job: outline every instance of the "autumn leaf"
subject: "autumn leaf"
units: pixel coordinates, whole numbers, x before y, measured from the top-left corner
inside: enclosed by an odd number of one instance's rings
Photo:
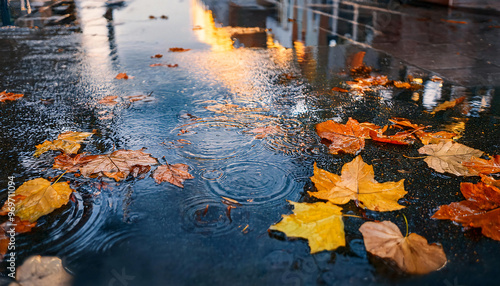
[[[421,125],[412,123],[407,119],[394,117],[394,118],[388,120],[396,126],[402,129],[409,128],[407,129],[417,130],[421,130],[426,128],[430,126]]]
[[[496,186],[494,187],[500,188],[500,180],[497,180],[492,177],[481,174],[480,173],[481,179],[481,181],[486,184],[489,185]]]
[[[455,142],[447,141],[449,142],[442,142],[438,144],[433,144],[427,145],[419,149],[419,153],[429,155],[424,161],[428,164],[429,167],[440,173],[450,173],[459,176],[473,176],[478,173],[468,171],[467,167],[462,165],[462,162],[470,161],[473,156],[480,157],[483,153],[483,152]]]
[[[345,89],[337,87],[334,87],[330,90],[334,91],[346,93],[349,92],[347,89]]]
[[[490,160],[480,159],[482,158],[473,157],[468,161],[462,163],[462,165],[468,168],[470,172],[474,173],[487,174],[499,173],[500,171],[500,155],[494,155]]]
[[[111,105],[116,105],[118,102],[115,100],[119,97],[117,96],[107,96],[97,102],[100,104]]]
[[[273,135],[279,133],[281,130],[279,126],[271,125],[272,126],[268,126],[255,128],[247,132],[254,133],[255,133],[255,139],[262,139],[268,136],[269,135]]]
[[[398,227],[393,223],[389,221],[384,221],[380,222],[365,222],[359,229],[363,236],[365,246],[367,251],[382,258],[387,258],[393,260],[403,271],[413,274],[426,274],[441,268],[446,264],[447,260],[446,256],[441,245],[433,244],[429,244],[425,238],[417,234],[413,233],[404,238]]]
[[[7,232],[13,227],[16,234],[30,232],[32,228],[36,226],[37,223],[35,222],[32,223],[26,220],[22,220],[18,217],[14,215],[12,221],[8,220],[0,225],[0,262],[8,250],[10,239]],[[7,215],[9,212],[4,212],[0,215]]]
[[[435,132],[425,132],[420,130],[416,132],[415,133],[424,145],[433,144],[438,144],[443,141],[453,141],[453,139],[458,137],[459,136],[455,133],[445,131]]]
[[[66,204],[69,200],[70,195],[73,191],[66,182],[61,182],[52,184],[48,180],[41,178],[37,178],[26,182],[17,189],[14,194],[15,207],[14,214],[22,220],[27,220],[34,223],[40,217],[48,214]],[[9,211],[9,200],[7,200],[0,211],[3,214]]]
[[[140,166],[150,166],[158,163],[157,159],[153,158],[149,153],[145,153],[141,150],[117,150],[110,154],[100,155],[91,155],[84,158],[89,161],[78,168],[84,177],[89,177],[104,176],[115,179],[117,181],[125,179],[131,172],[134,167],[136,168]]]
[[[170,48],[169,51],[172,52],[186,52],[191,50],[192,49],[187,49],[176,47],[172,47],[174,48]]]
[[[132,79],[135,77],[131,76],[130,76],[125,73],[120,73],[114,78],[119,79]]]
[[[55,157],[54,160],[53,168],[55,169],[59,169],[64,170],[70,172],[74,172],[78,171],[80,167],[81,167],[92,160],[90,156],[83,154],[69,155],[64,153]]]
[[[77,132],[69,131],[63,133],[59,135],[57,139],[53,141],[46,141],[39,145],[36,145],[37,150],[35,151],[34,156],[37,157],[46,152],[50,150],[56,150],[61,151],[68,154],[76,154],[81,147],[80,143],[81,143],[87,138],[94,133],[88,132]]]
[[[372,140],[374,141],[393,144],[400,145],[406,145],[413,144],[415,141],[415,137],[413,136],[413,132],[399,132],[393,135],[383,135],[376,131],[370,131],[370,135]]]
[[[351,68],[354,69],[358,68],[362,66],[363,66],[363,62],[366,52],[362,51],[361,51],[357,53],[353,56],[353,58],[351,62]]]
[[[337,154],[341,152],[355,154],[362,150],[365,145],[365,138],[369,138],[369,129],[362,127],[357,120],[350,118],[345,125],[329,120],[316,125],[316,132],[321,138],[329,140],[331,143],[328,145],[330,154]]]
[[[152,58],[161,58],[164,56],[161,54],[156,54],[153,56],[150,57]]]
[[[441,19],[441,21],[454,24],[467,24],[467,22],[466,21],[448,20],[450,19]]]
[[[466,200],[458,202],[454,202],[448,205],[442,205],[436,213],[431,217],[437,219],[448,219],[460,223],[465,227],[472,227],[481,228],[484,235],[500,242],[500,189],[480,182],[476,184],[468,183],[461,183],[461,191]]]
[[[17,94],[10,92],[8,94],[6,90],[2,92],[0,92],[0,102],[11,101],[17,100],[18,99],[24,96],[24,94]]]
[[[153,98],[147,95],[132,95],[130,96],[125,96],[124,98],[128,100],[129,100],[129,102],[143,101],[149,101],[153,100]]]
[[[391,182],[379,183],[374,178],[373,166],[367,164],[363,161],[361,156],[357,156],[354,160],[346,164],[342,167],[341,176],[326,171],[317,167],[316,162],[314,165],[314,175],[310,178],[319,192],[308,192],[310,195],[320,199],[327,200],[335,204],[347,204],[351,199],[362,207],[375,211],[391,211],[405,208],[401,205],[396,202],[407,193],[404,189],[404,179],[397,182]]]
[[[60,258],[36,255],[25,260],[22,265],[18,267],[16,275],[16,285],[29,286],[68,286],[72,285],[73,277],[67,273],[63,266]]]
[[[171,165],[166,162],[166,165],[162,165],[157,168],[153,174],[153,179],[159,184],[162,182],[168,182],[179,187],[183,188],[183,182],[187,179],[194,179],[194,176],[188,173],[189,166],[185,164],[177,164]]]
[[[335,205],[330,202],[304,203],[293,202],[289,201],[294,207],[294,213],[290,215],[283,215],[283,219],[278,223],[272,226],[268,229],[282,232],[291,237],[297,237],[307,239],[309,243],[311,253],[315,253],[326,250],[328,251],[337,249],[338,247],[345,246],[345,241],[344,224],[342,218],[342,208]]]
[[[451,101],[447,101],[435,107],[431,114],[434,114],[440,111],[455,107],[457,105],[461,103],[465,100],[466,97],[464,96],[461,97]]]
[[[158,63],[154,64],[150,64],[150,67],[152,67],[165,66],[170,68],[174,68],[178,67],[178,64],[167,64]]]

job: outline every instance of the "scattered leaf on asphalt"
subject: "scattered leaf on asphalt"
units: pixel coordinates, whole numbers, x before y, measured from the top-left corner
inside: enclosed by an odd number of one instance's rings
[[[41,178],[36,178],[22,184],[14,193],[15,207],[14,214],[22,220],[27,220],[34,223],[40,217],[48,214],[66,204],[69,200],[70,195],[73,191],[66,182],[60,182],[53,184],[48,180]],[[0,214],[6,214],[9,210],[8,199],[0,211]]]
[[[86,160],[90,160],[78,169],[84,177],[93,177],[104,176],[115,179],[117,181],[125,179],[131,172],[133,167],[140,166],[150,166],[158,163],[157,159],[153,158],[149,153],[145,153],[141,150],[117,150],[110,154],[100,155],[93,155],[87,156]]]
[[[337,249],[338,247],[345,246],[345,242],[344,225],[341,212],[342,208],[335,205],[330,202],[304,203],[293,202],[289,201],[294,207],[294,213],[289,215],[283,215],[283,219],[278,223],[272,226],[268,229],[282,232],[291,237],[297,237],[307,239],[309,243],[311,253],[315,253],[326,250],[328,251]]]
[[[413,274],[426,274],[441,268],[446,264],[447,260],[446,256],[441,245],[433,244],[429,244],[425,238],[417,234],[413,233],[404,238],[398,227],[393,223],[389,221],[383,221],[381,222],[365,222],[359,229],[363,236],[365,246],[367,251],[382,258],[387,258],[392,260],[404,271]]]
[[[344,124],[337,123],[331,120],[320,123],[316,125],[316,133],[322,138],[332,142],[328,145],[330,154],[337,154],[341,152],[355,154],[362,150],[365,145],[365,138],[369,138],[369,130],[362,127],[356,119],[349,118],[348,122]]]
[[[50,150],[56,150],[61,151],[68,154],[76,154],[81,147],[82,146],[78,143],[82,143],[85,139],[93,134],[89,132],[77,132],[70,131],[62,133],[58,136],[57,140],[51,141],[46,141],[39,145],[36,145],[37,150],[35,151],[34,156],[37,157],[46,152]]]
[[[481,181],[486,184],[489,185],[496,186],[494,187],[500,188],[500,179],[495,179],[492,177],[481,174],[480,173],[481,179]]]
[[[18,99],[24,96],[24,94],[17,94],[10,92],[8,94],[6,90],[2,92],[0,92],[0,102],[11,101],[17,100]]]
[[[455,142],[447,141],[449,142],[442,142],[438,144],[431,144],[423,147],[418,150],[420,154],[430,155],[423,160],[428,164],[429,167],[440,173],[448,173],[460,176],[474,176],[478,173],[469,171],[466,167],[462,165],[462,162],[470,161],[473,156],[477,157],[481,156],[484,152]]]
[[[192,50],[190,49],[186,49],[178,47],[172,47],[174,48],[170,48],[169,51],[172,52],[186,52]]]
[[[398,204],[398,200],[402,198],[407,192],[404,189],[404,179],[397,182],[391,182],[379,183],[374,178],[373,166],[367,164],[363,161],[361,156],[357,156],[354,160],[346,164],[342,167],[341,176],[326,171],[317,167],[316,162],[314,165],[314,176],[310,178],[319,192],[308,192],[310,195],[320,199],[327,200],[335,204],[345,204],[352,200],[356,202],[359,206],[367,208],[374,211],[391,211],[404,208],[404,206]]]
[[[434,114],[440,111],[455,107],[457,105],[461,103],[465,100],[466,97],[464,96],[461,97],[451,101],[447,101],[435,107],[431,114]]]
[[[476,184],[468,183],[461,183],[461,191],[466,200],[458,202],[454,202],[448,205],[442,205],[436,213],[431,217],[437,219],[448,219],[460,223],[465,227],[472,227],[481,228],[484,235],[500,242],[500,189],[480,182]]]
[[[500,155],[494,155],[490,160],[480,159],[482,158],[473,157],[468,161],[462,163],[462,165],[466,167],[473,173],[488,174],[499,173],[500,171]]]
[[[412,133],[413,132],[399,132],[393,135],[385,135],[381,134],[378,132],[374,131],[370,131],[370,135],[372,140],[374,141],[393,144],[400,145],[407,145],[412,144],[415,142],[415,138]]]
[[[22,265],[18,267],[16,275],[16,281],[23,286],[68,286],[72,285],[73,277],[65,271],[61,260],[57,257],[50,257],[46,256],[44,257],[37,255],[26,259]]]
[[[166,165],[162,165],[157,168],[153,174],[154,181],[159,184],[162,182],[168,182],[176,186],[183,188],[183,182],[187,179],[194,179],[193,175],[189,174],[189,169],[188,165],[184,164],[175,164],[171,165],[166,162]]]

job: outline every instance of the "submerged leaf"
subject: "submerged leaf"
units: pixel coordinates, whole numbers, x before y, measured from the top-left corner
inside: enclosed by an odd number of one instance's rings
[[[391,259],[404,271],[413,274],[425,274],[440,269],[446,264],[447,260],[446,256],[441,245],[433,244],[429,244],[425,238],[417,234],[413,233],[404,238],[398,227],[393,223],[389,221],[383,221],[381,222],[366,222],[359,229],[363,236],[365,246],[367,251],[379,257]]]
[[[37,157],[47,151],[52,150],[56,150],[61,151],[68,154],[76,154],[81,146],[79,143],[82,143],[85,139],[94,133],[88,132],[77,132],[69,131],[64,133],[63,133],[58,136],[57,140],[51,141],[46,141],[41,144],[36,146],[37,150],[35,151],[34,156]]]
[[[61,260],[57,257],[43,257],[39,255],[28,258],[17,270],[16,277],[16,281],[23,286],[68,286],[72,285],[73,277],[65,271]]]
[[[157,168],[153,174],[154,181],[159,184],[162,182],[168,182],[179,187],[183,188],[183,182],[187,179],[195,179],[189,172],[189,166],[185,164],[177,164],[171,165],[166,162],[166,165],[162,165]]]
[[[255,128],[247,132],[254,133],[255,133],[255,139],[262,139],[268,136],[269,135],[273,135],[278,133],[281,131],[280,127],[275,125],[270,125],[272,126],[268,126]]]
[[[70,195],[73,191],[66,182],[61,182],[53,184],[47,180],[42,178],[37,178],[26,182],[17,189],[14,194],[15,206],[14,214],[22,220],[27,220],[34,223],[40,217],[48,214],[66,204],[69,200]],[[9,211],[8,201],[7,200],[0,211],[4,214]]]
[[[476,172],[472,172],[462,165],[462,162],[470,161],[473,156],[480,157],[484,152],[461,144],[449,141],[447,142],[442,142],[438,144],[433,144],[427,145],[419,149],[419,153],[429,155],[424,161],[427,163],[429,167],[440,173],[450,173],[459,176],[472,176],[477,174]]]
[[[361,206],[374,211],[391,211],[405,208],[401,205],[396,202],[407,193],[404,189],[404,179],[397,182],[391,182],[379,183],[374,178],[374,174],[373,167],[363,162],[361,156],[357,156],[353,161],[348,163],[343,166],[341,176],[328,172],[319,168],[314,163],[314,175],[311,179],[319,192],[308,192],[310,195],[320,199],[327,200],[335,204],[344,204],[352,200]]]
[[[330,202],[304,203],[293,202],[289,201],[294,207],[294,213],[290,215],[283,215],[283,220],[272,226],[268,229],[284,232],[288,237],[297,237],[307,239],[312,253],[319,252],[325,250],[334,250],[341,246],[345,246],[345,241],[344,226],[341,212],[342,208],[335,205]]]

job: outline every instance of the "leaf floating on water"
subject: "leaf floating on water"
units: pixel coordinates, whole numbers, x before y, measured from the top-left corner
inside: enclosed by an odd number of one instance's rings
[[[157,168],[153,174],[154,181],[159,184],[162,182],[168,182],[172,184],[181,188],[184,188],[183,183],[186,179],[195,179],[189,172],[189,166],[185,164],[177,164],[171,165],[166,162],[166,165],[162,165]]]
[[[461,97],[451,101],[447,101],[435,107],[431,114],[434,114],[440,111],[455,107],[457,105],[463,102],[465,102],[464,101],[466,97],[464,96]]]
[[[84,177],[91,177],[104,176],[115,179],[117,181],[125,179],[131,172],[133,167],[142,166],[150,166],[158,163],[157,159],[153,158],[149,153],[145,153],[141,150],[117,150],[110,154],[100,155],[89,155],[84,159],[90,160],[78,168]]]
[[[2,92],[0,92],[0,102],[10,101],[14,101],[24,96],[24,94],[17,94],[10,92],[8,94],[6,90]]]
[[[484,152],[458,143],[447,141],[449,142],[442,142],[438,144],[431,144],[423,147],[418,150],[420,154],[430,155],[423,160],[428,164],[429,167],[440,173],[448,173],[460,176],[473,176],[478,174],[473,171],[469,171],[466,167],[462,165],[462,162],[470,161],[472,157],[480,157]]]
[[[150,57],[152,58],[161,58],[164,56],[161,54],[156,54],[153,56]]]
[[[178,64],[167,64],[158,63],[154,64],[151,64],[150,67],[154,67],[163,66],[171,68],[175,68],[178,67]]]
[[[437,219],[448,219],[460,223],[465,227],[472,227],[481,228],[484,235],[500,242],[500,189],[480,182],[476,184],[468,183],[461,183],[461,191],[466,200],[458,202],[454,202],[448,205],[442,205],[436,213],[431,217]]]
[[[111,105],[116,105],[118,102],[115,100],[119,97],[117,96],[107,96],[97,102],[100,104]]]
[[[37,222],[31,222],[27,220],[22,220],[17,216],[12,217],[14,218],[9,218],[9,220],[0,225],[0,261],[3,259],[4,255],[8,252],[8,248],[10,240],[10,238],[6,233],[13,228],[14,228],[16,234],[25,233],[30,232],[32,228],[36,226]],[[2,212],[1,215],[7,215],[7,212]]]
[[[362,150],[365,145],[365,138],[369,138],[369,130],[361,126],[357,120],[350,118],[345,125],[330,120],[317,124],[316,129],[317,134],[322,138],[330,141],[329,148],[329,152],[332,154],[337,154],[341,152],[355,154]]]
[[[61,260],[57,257],[44,257],[37,255],[29,258],[17,269],[16,280],[21,286],[68,286],[72,285],[73,277],[65,271]]]
[[[69,155],[64,153],[55,157],[54,160],[53,168],[55,169],[59,169],[64,170],[68,172],[77,172],[79,169],[81,167],[92,160],[92,158],[83,154]]]
[[[383,221],[381,222],[366,222],[359,229],[363,236],[365,246],[367,251],[379,257],[391,259],[404,271],[413,274],[426,274],[441,268],[446,264],[447,260],[446,256],[441,245],[433,244],[429,244],[425,238],[417,234],[413,233],[404,238],[398,227],[393,223],[389,221]]]
[[[307,239],[310,247],[311,253],[315,253],[326,250],[334,250],[341,246],[345,246],[345,240],[344,225],[341,212],[342,208],[329,202],[308,203],[288,202],[294,206],[293,214],[289,215],[283,215],[283,219],[278,223],[272,226],[268,229],[282,232],[291,237],[297,237]]]
[[[89,132],[77,132],[70,131],[63,133],[58,136],[57,140],[51,141],[46,141],[39,145],[36,145],[37,150],[35,151],[34,156],[37,157],[46,152],[50,150],[56,150],[61,151],[68,154],[76,154],[81,147],[82,146],[78,143],[82,143],[85,139],[94,134]]]
[[[308,192],[310,195],[320,199],[327,200],[335,204],[345,204],[352,200],[361,206],[374,211],[390,211],[402,209],[404,206],[398,204],[398,200],[402,198],[407,193],[404,189],[404,179],[397,182],[391,182],[379,183],[374,178],[373,166],[367,164],[363,161],[361,156],[357,156],[354,160],[346,164],[342,167],[341,176],[326,171],[317,167],[316,162],[314,165],[314,175],[310,178],[319,192]]]
[[[473,157],[468,161],[462,163],[462,165],[468,168],[470,172],[475,173],[483,174],[487,174],[500,173],[500,155],[494,155],[490,160],[480,159],[482,158]]]
[[[172,52],[186,52],[192,50],[190,49],[186,49],[178,47],[172,47],[174,48],[170,48],[169,51]]]
[[[130,76],[125,73],[120,73],[114,78],[119,79],[131,79],[135,77],[131,76]]]
[[[48,180],[41,178],[36,178],[22,184],[14,193],[15,207],[14,214],[22,220],[27,220],[34,223],[41,216],[46,215],[68,203],[70,196],[73,191],[66,182],[61,182],[53,184]],[[7,200],[0,211],[0,214],[4,215],[9,212],[9,206]]]

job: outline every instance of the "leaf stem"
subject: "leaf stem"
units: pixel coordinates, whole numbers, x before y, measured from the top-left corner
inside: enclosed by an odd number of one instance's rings
[[[407,219],[405,215],[406,214],[402,214],[404,218],[406,225],[406,233],[405,237],[408,237],[408,232],[409,232],[408,228],[409,228]]]
[[[69,171],[67,170],[59,176],[56,181],[51,184],[52,185],[56,184],[62,177],[64,175]]]
[[[404,155],[403,156],[403,157],[411,159],[423,159],[427,157],[427,156],[416,157],[412,157]]]

